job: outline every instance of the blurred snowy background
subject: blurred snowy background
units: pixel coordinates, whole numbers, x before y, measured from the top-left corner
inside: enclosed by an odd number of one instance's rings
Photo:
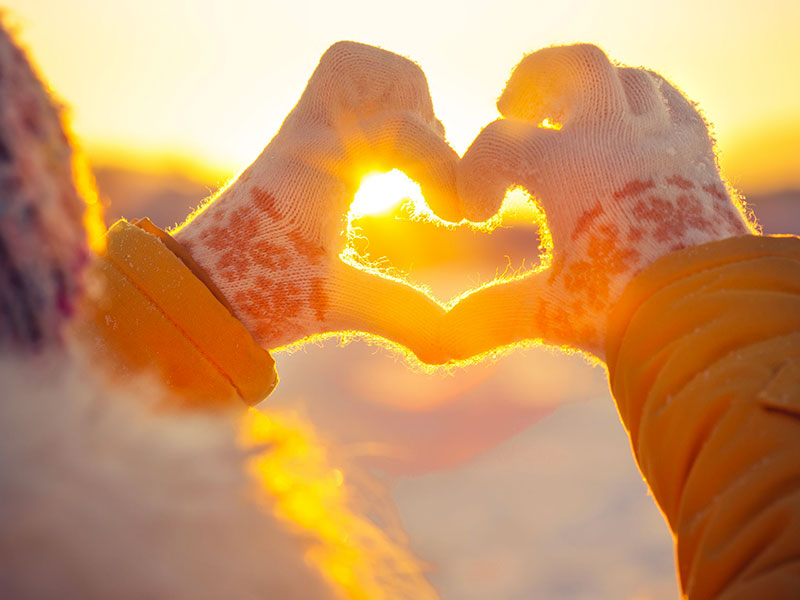
[[[541,348],[520,349],[498,361],[433,375],[416,371],[390,351],[357,340],[339,348],[335,339],[318,346],[306,346],[295,352],[275,355],[282,383],[264,405],[299,412],[352,461],[372,470],[389,487],[414,550],[430,567],[430,577],[445,600],[520,600],[534,598],[669,600],[678,597],[671,537],[637,470],[627,440],[608,391],[605,369],[590,366],[584,359]],[[361,220],[373,257],[388,255],[394,265],[443,293],[468,288],[504,269],[511,256],[514,268],[535,254],[538,240],[532,227],[500,228],[491,235],[436,231],[432,227],[406,220],[400,207],[385,217]],[[147,215],[163,228],[181,220],[199,200],[214,190],[214,183],[197,181],[179,173],[150,174],[129,170],[101,168],[96,173],[101,193],[107,202],[106,220]],[[767,233],[800,233],[800,189],[747,198]],[[401,243],[414,235],[415,244]]]

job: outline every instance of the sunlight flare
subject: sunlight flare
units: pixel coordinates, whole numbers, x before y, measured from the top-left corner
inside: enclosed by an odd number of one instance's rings
[[[350,215],[354,218],[370,215],[379,215],[386,214],[405,200],[409,199],[415,204],[422,202],[422,196],[419,186],[411,180],[401,171],[395,169],[386,173],[377,172],[369,173],[363,178],[359,189],[355,195],[350,210]]]
[[[559,130],[562,128],[562,124],[554,120],[548,119],[550,118],[545,118],[538,126],[545,129]]]
[[[304,536],[309,543],[305,558],[347,598],[365,599],[394,597],[428,599],[436,598],[435,592],[423,575],[423,564],[396,539],[403,539],[403,532],[386,525],[383,530],[369,518],[361,515],[368,512],[388,520],[391,516],[379,495],[361,498],[357,487],[349,485],[342,471],[332,466],[326,447],[316,436],[309,424],[294,414],[265,414],[251,407],[242,418],[238,442],[251,456],[248,462],[248,471],[256,483],[265,505],[271,508],[275,515]]]

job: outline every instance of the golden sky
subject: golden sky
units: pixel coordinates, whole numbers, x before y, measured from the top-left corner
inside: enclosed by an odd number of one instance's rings
[[[345,38],[378,45],[416,60],[427,73],[438,117],[444,122],[450,143],[462,153],[483,125],[496,118],[495,102],[511,69],[525,53],[547,45],[585,41],[601,45],[613,59],[632,65],[645,65],[669,77],[702,107],[715,126],[726,176],[750,193],[800,186],[800,4],[797,0],[642,0],[458,1],[406,0],[396,3],[343,0],[335,2],[232,0],[214,2],[195,0],[7,0],[7,18],[49,82],[71,110],[74,130],[93,158],[152,163],[166,158],[208,165],[228,174],[245,166],[261,151],[299,96],[321,53],[333,42]]]

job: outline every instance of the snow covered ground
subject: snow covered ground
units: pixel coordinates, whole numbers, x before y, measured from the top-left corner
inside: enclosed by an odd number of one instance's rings
[[[499,598],[520,600],[534,598],[607,599],[631,598],[656,600],[678,597],[671,540],[664,523],[636,470],[625,435],[608,397],[566,403],[546,419],[457,469],[401,480],[393,494],[404,517],[408,533],[419,554],[433,563],[432,579],[444,598],[473,599]]]
[[[615,411],[603,369],[590,367],[580,357],[559,355],[540,349],[520,351],[493,364],[450,376],[416,374],[387,354],[358,342],[343,348],[313,348],[276,358],[283,381],[266,405],[299,411],[353,461],[372,468],[390,488],[414,551],[430,565],[430,578],[445,599],[632,598],[658,600],[678,597],[670,535],[635,466],[626,435]],[[412,411],[396,406],[404,393],[414,403],[413,391],[423,398],[438,392],[446,400],[426,408],[415,405]],[[382,395],[379,382],[357,383],[378,370],[385,387]],[[448,395],[447,385],[458,391]]]

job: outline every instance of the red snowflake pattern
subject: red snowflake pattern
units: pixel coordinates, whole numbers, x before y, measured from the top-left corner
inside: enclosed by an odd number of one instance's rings
[[[604,208],[598,201],[594,207],[583,212],[578,219],[571,235],[571,239],[574,241],[578,239],[581,235],[585,233],[600,216],[604,214]]]
[[[705,239],[711,241],[723,236],[726,230],[739,231],[744,226],[723,185],[701,186],[677,173],[661,179],[633,179],[611,194],[611,198],[597,200],[575,220],[568,246],[557,250],[548,278],[548,299],[540,299],[534,319],[545,336],[560,343],[572,343],[580,339],[583,346],[597,349],[602,346],[605,319],[608,311],[632,277],[660,256]]]
[[[555,306],[546,300],[542,300],[539,304],[534,318],[537,330],[541,331],[544,338],[561,342],[566,342],[575,339],[575,330],[572,324],[575,320],[573,315],[561,304]]]
[[[694,195],[682,194],[674,202],[658,196],[651,196],[644,200],[639,200],[633,209],[633,215],[642,223],[648,223],[652,227],[651,235],[654,240],[660,243],[669,245],[670,248],[681,243],[693,230],[705,231],[714,228],[711,222],[705,215],[703,206]]]
[[[268,191],[262,188],[252,187],[250,193],[253,205],[258,211],[263,212],[270,221],[275,222],[280,221],[283,217],[277,206],[275,199]]]
[[[611,279],[618,274],[628,271],[635,260],[639,258],[639,252],[621,243],[620,230],[617,225],[601,225],[589,235],[584,259],[576,261],[569,265],[564,275],[564,288],[575,298],[581,298],[584,306],[595,311],[607,305],[610,293]]]
[[[215,282],[228,298],[236,312],[261,342],[270,346],[283,344],[298,339],[313,329],[308,319],[325,322],[329,302],[323,283],[326,251],[319,243],[311,240],[298,229],[286,227],[286,220],[275,197],[264,188],[253,186],[248,189],[250,202],[228,211],[222,205],[211,215],[204,215],[203,224],[191,240],[182,240],[185,245],[193,244],[193,254],[205,257]]]
[[[743,235],[749,233],[747,226],[736,208],[731,201],[727,191],[720,185],[706,185],[701,189],[711,196],[714,207],[715,221],[718,226],[723,227],[725,232],[731,235]]]
[[[233,299],[237,310],[242,318],[260,340],[285,340],[288,333],[297,330],[298,326],[297,320],[304,304],[300,287],[295,282],[259,276],[248,289],[238,292]]]
[[[625,198],[637,196],[655,187],[653,180],[643,181],[636,179],[629,182],[624,186],[613,194],[613,200],[620,200]]]
[[[675,175],[666,178],[666,182],[671,185],[675,186],[685,191],[695,189],[695,184],[689,180],[684,178],[679,175]]]

